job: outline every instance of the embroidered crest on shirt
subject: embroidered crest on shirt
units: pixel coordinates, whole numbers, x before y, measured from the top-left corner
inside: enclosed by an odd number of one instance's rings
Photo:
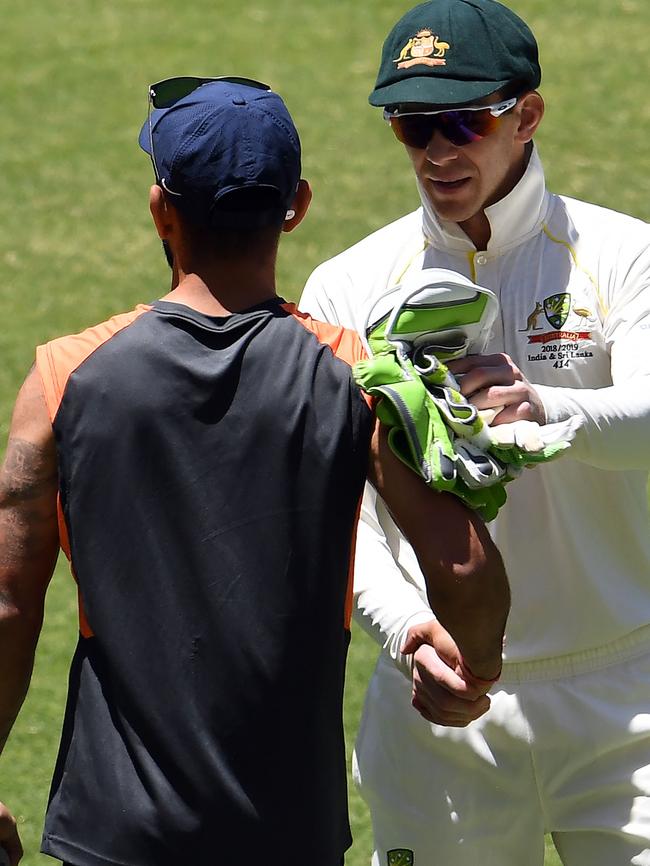
[[[583,307],[575,306],[575,304],[572,308],[572,312],[576,315],[580,317],[580,321],[579,326],[583,324],[585,320],[592,318],[594,314],[590,309]]]
[[[571,306],[571,295],[568,293],[558,293],[545,298],[543,304],[545,315],[551,327],[557,330],[562,328],[568,316]]]
[[[543,304],[536,302],[534,310],[527,316],[526,326],[518,331],[522,331],[541,330],[541,326],[537,324],[539,317],[544,309]]]
[[[417,65],[437,66],[446,65],[445,54],[451,47],[449,43],[441,40],[432,30],[425,28],[420,30],[412,37],[408,41],[401,51],[397,59],[393,61],[399,69],[405,69]]]
[[[581,358],[590,358],[594,355],[583,343],[591,339],[591,331],[579,330],[593,315],[591,309],[573,304],[571,293],[563,292],[548,296],[542,301],[536,301],[535,306],[528,316],[524,327],[517,330],[528,333],[528,344],[537,344],[537,348],[530,351],[537,353],[527,355],[528,362],[550,362],[554,369],[563,369],[570,368],[572,362]],[[563,329],[571,313],[578,320],[571,330]],[[544,330],[542,312],[551,330]],[[530,331],[541,331],[532,335]]]
[[[392,849],[387,852],[387,860],[388,866],[414,866],[414,851],[407,849]]]

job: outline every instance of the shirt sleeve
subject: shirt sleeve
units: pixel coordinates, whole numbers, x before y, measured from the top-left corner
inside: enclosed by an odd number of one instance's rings
[[[410,679],[412,671],[412,655],[405,655],[401,651],[409,629],[414,625],[435,619],[434,614],[423,599],[415,585],[406,578],[393,555],[378,517],[376,507],[377,494],[368,483],[364,492],[358,529],[354,579],[355,620],[390,656],[401,671]]]
[[[620,250],[612,285],[608,289],[603,324],[606,345],[611,359],[611,385],[597,389],[581,389],[546,386],[535,386],[545,407],[548,423],[559,421],[576,414],[582,417],[583,423],[572,446],[571,455],[576,459],[602,469],[627,470],[650,468],[650,248],[647,243],[635,256]]]
[[[340,321],[335,305],[326,287],[331,282],[324,277],[324,268],[321,264],[311,275],[306,283],[298,305],[300,310],[311,315],[315,319],[338,325],[345,324],[348,328],[350,323],[344,323]]]

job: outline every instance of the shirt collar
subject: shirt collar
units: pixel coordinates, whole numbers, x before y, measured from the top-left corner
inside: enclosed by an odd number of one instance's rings
[[[496,253],[515,246],[539,230],[546,216],[548,208],[549,196],[546,190],[543,170],[537,150],[534,145],[525,173],[510,193],[490,207],[486,208],[485,212],[491,227],[491,237],[486,250]],[[418,187],[423,207],[423,232],[429,244],[436,248],[443,248],[464,252],[475,252],[475,246],[457,223],[441,220],[435,214],[418,180]]]

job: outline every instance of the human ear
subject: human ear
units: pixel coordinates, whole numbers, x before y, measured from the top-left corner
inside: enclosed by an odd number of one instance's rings
[[[162,240],[166,240],[170,232],[167,203],[163,191],[159,185],[155,184],[151,186],[149,193],[149,209],[158,234]]]
[[[307,212],[312,199],[312,191],[308,182],[304,179],[300,179],[294,200],[288,212],[282,228],[283,232],[290,232],[300,224]]]
[[[531,141],[540,124],[544,114],[544,102],[540,94],[536,91],[531,91],[522,98],[519,107],[519,123],[516,134],[517,140],[523,143]]]

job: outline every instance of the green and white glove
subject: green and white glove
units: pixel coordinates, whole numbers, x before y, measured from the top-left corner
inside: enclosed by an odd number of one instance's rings
[[[553,426],[524,421],[490,427],[466,398],[444,362],[471,353],[484,353],[489,340],[491,328],[498,312],[498,302],[492,292],[449,270],[431,269],[419,272],[377,303],[368,313],[365,340],[370,359],[356,364],[353,372],[356,382],[365,390],[379,399],[378,416],[389,429],[389,444],[394,453],[436,489],[452,492],[481,514],[486,521],[494,518],[506,499],[504,484],[519,476],[523,468],[553,459],[567,449],[579,424],[577,417]]]
[[[397,350],[393,349],[367,360],[357,362],[352,371],[356,382],[364,391],[378,399],[377,415],[388,429],[388,442],[394,453],[407,465],[423,477],[426,482],[439,490],[452,490],[456,482],[456,459],[448,431],[422,379],[406,356],[398,357]]]
[[[568,449],[581,423],[579,416],[572,416],[567,420],[551,424],[541,425],[533,421],[521,420],[488,428],[491,443],[489,451],[516,473],[515,478],[519,470],[555,459]]]
[[[362,337],[369,355],[380,354],[387,345],[406,344],[412,352],[424,341],[432,346],[435,357],[444,362],[470,354],[482,354],[486,349],[494,322],[498,314],[498,300],[490,290],[478,286],[464,276],[450,270],[436,268],[423,270],[413,274],[369,308]]]
[[[505,500],[505,493],[498,481],[505,473],[492,458],[486,458],[482,452],[468,457],[457,445],[470,446],[467,442],[456,437],[452,429],[445,424],[431,395],[408,358],[393,350],[353,365],[353,375],[358,385],[378,400],[377,415],[388,429],[388,441],[392,451],[403,462],[423,478],[428,485],[441,492],[450,492],[461,498],[468,506],[478,511],[485,520],[492,520]],[[464,464],[476,462],[489,464],[490,469],[500,474],[490,480],[490,485],[477,483]]]

